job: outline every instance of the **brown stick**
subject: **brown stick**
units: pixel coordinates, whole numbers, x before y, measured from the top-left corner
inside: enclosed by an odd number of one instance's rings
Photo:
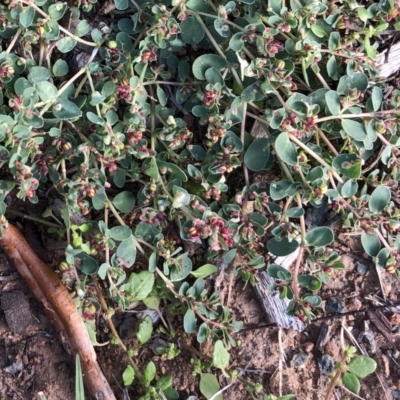
[[[46,314],[58,330],[62,330],[65,335],[72,354],[80,357],[85,384],[92,398],[99,400],[117,400],[114,395],[98,364],[94,350],[84,323],[75,306],[66,288],[52,269],[38,258],[21,233],[14,225],[7,225],[0,240],[0,246],[23,278],[38,301],[42,303]]]

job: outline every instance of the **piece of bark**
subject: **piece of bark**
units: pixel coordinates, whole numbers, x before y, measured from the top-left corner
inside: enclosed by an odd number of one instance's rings
[[[286,329],[292,328],[297,331],[302,331],[304,328],[304,324],[296,317],[287,315],[286,313],[290,300],[286,298],[284,299],[279,298],[280,293],[276,291],[271,292],[268,288],[269,285],[273,285],[275,283],[275,279],[269,276],[266,271],[259,271],[257,274],[259,281],[254,287],[255,292],[270,323],[276,323],[278,327]],[[281,266],[286,269],[290,267],[296,259],[299,249],[296,250],[296,251],[285,257],[278,257],[272,262]]]
[[[395,43],[387,49],[384,50],[379,56],[378,67],[379,73],[379,77],[386,79],[397,72],[399,70],[400,60],[400,42]],[[389,55],[386,54],[389,50]]]
[[[287,315],[286,313],[290,300],[279,298],[280,293],[277,291],[271,292],[268,288],[269,285],[273,285],[275,283],[275,279],[270,277],[265,271],[259,271],[257,274],[259,281],[254,287],[255,292],[264,311],[270,323],[276,323],[278,327],[286,329],[292,328],[295,330],[300,331],[304,329],[304,324],[297,317]],[[295,252],[285,257],[278,257],[272,262],[288,269],[297,257],[298,249]],[[256,139],[268,136],[265,125],[256,120],[252,128],[251,135]]]
[[[98,400],[116,400],[114,395],[98,364],[96,354],[83,321],[77,310],[75,305],[66,288],[52,269],[46,264],[41,261],[31,248],[22,234],[15,226],[9,224],[4,230],[0,242],[0,246],[20,274],[35,297],[43,306],[46,314],[69,348],[73,356],[79,355],[81,363],[84,381],[88,391],[92,398]]]
[[[316,347],[320,350],[322,351],[323,348],[327,342],[329,338],[331,327],[331,326],[324,322],[321,327],[318,338],[316,343]]]
[[[383,313],[379,310],[374,310],[376,311],[368,311],[368,316],[371,321],[382,334],[385,338],[391,347],[393,346],[392,327],[387,319]]]

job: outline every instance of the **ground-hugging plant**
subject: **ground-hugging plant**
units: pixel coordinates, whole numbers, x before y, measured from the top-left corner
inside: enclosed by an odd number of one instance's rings
[[[358,394],[360,390],[360,383],[359,378],[365,378],[376,370],[377,365],[374,359],[365,355],[357,356],[355,347],[350,346],[343,348],[343,353],[341,361],[337,363],[336,370],[332,375],[331,383],[326,394],[325,400],[330,400],[333,395],[333,391],[336,385],[340,385],[343,386],[352,392]]]
[[[278,257],[298,251],[296,263],[290,272],[270,263],[266,271],[277,280],[273,288],[291,300],[288,312],[303,320],[311,319],[322,300],[316,293],[336,269],[344,268],[339,255],[326,248],[334,239],[333,230],[324,226],[306,230],[305,209],[326,204],[343,217],[344,224],[360,235],[365,250],[376,262],[377,266],[396,276],[400,253],[399,210],[391,199],[391,189],[397,184],[399,159],[398,114],[400,91],[388,89],[377,73],[377,44],[374,40],[384,29],[398,29],[398,2],[378,1],[367,7],[354,1],[239,1],[173,0],[160,3],[138,0],[95,1],[13,0],[0,4],[0,33],[3,49],[0,55],[0,153],[4,172],[0,187],[0,213],[7,214],[7,197],[10,193],[37,204],[41,188],[56,194],[66,202],[61,214],[63,225],[51,229],[67,236],[66,261],[60,267],[64,281],[74,290],[89,329],[94,329],[94,317],[102,309],[116,335],[110,316],[114,308],[124,309],[138,301],[157,311],[166,305],[168,313],[182,314],[185,333],[196,334],[199,343],[213,339],[222,355],[235,343],[234,335],[242,326],[221,301],[218,293],[207,290],[204,279],[235,261],[235,273],[252,284],[257,280],[256,271],[267,264],[258,244],[268,237],[267,250]],[[152,336],[152,320],[146,317],[138,328],[138,341],[143,344]],[[254,182],[254,172],[273,169],[278,177],[272,182]],[[267,136],[255,139],[248,133],[254,120],[266,125]],[[186,250],[188,241],[204,248],[204,260],[198,261]],[[124,214],[139,215],[133,224],[127,224]],[[175,396],[166,378],[161,390]],[[146,389],[154,380],[142,378]],[[136,262],[137,251],[146,264]],[[166,333],[172,328],[163,320]],[[53,217],[49,209],[43,217]],[[123,381],[132,382],[130,374]],[[175,228],[179,235],[170,234]]]

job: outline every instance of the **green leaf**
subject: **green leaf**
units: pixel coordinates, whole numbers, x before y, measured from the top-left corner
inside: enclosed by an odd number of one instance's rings
[[[202,266],[191,272],[192,275],[197,278],[205,278],[211,275],[217,271],[218,269],[217,267],[211,264],[206,264]]]
[[[358,183],[354,180],[349,179],[349,180],[345,182],[341,189],[341,193],[344,198],[348,198],[351,197],[356,194],[356,193],[358,189]]]
[[[81,110],[77,107],[75,103],[64,98],[58,98],[58,99],[53,107],[52,112],[54,116],[58,119],[63,120],[68,120],[83,116]]]
[[[89,32],[90,26],[87,20],[83,20],[79,22],[76,28],[75,35],[78,37],[80,37],[84,36]]]
[[[361,235],[361,242],[363,247],[367,254],[371,256],[372,257],[376,257],[378,254],[381,248],[381,246],[379,238],[374,234],[367,234],[363,232]]]
[[[136,300],[143,300],[149,295],[153,288],[155,280],[154,274],[145,270],[138,273],[131,273],[128,280],[128,291],[130,295]]]
[[[126,213],[128,213],[132,211],[135,205],[136,199],[135,195],[131,192],[127,191],[124,191],[115,196],[112,202],[115,207],[120,211]]]
[[[237,52],[241,51],[244,46],[243,36],[246,35],[242,32],[236,32],[231,38],[229,42],[229,46],[233,51]]]
[[[357,356],[352,359],[348,365],[348,371],[352,373],[358,377],[359,378],[364,378],[369,375],[376,371],[377,365],[376,361],[372,358],[367,356],[361,355],[362,356]]]
[[[132,235],[127,239],[123,240],[119,245],[116,253],[117,257],[121,258],[124,262],[130,266],[132,266],[136,258],[136,243],[133,236]]]
[[[237,253],[237,249],[231,249],[224,255],[223,260],[225,263],[230,264],[234,259]]]
[[[158,310],[159,308],[160,302],[160,298],[155,296],[149,296],[144,299],[143,298],[143,303],[149,308],[154,310]],[[154,254],[153,252],[152,254]]]
[[[390,201],[391,197],[391,193],[389,188],[382,186],[378,186],[373,192],[370,197],[368,205],[369,205],[369,210],[373,213],[380,213],[386,208]]]
[[[214,54],[204,54],[199,57],[197,57],[192,66],[193,75],[194,75],[196,79],[205,80],[205,73],[209,68],[213,67],[219,71],[225,68],[227,64],[225,59],[218,55]]]
[[[157,164],[155,157],[151,157],[146,159],[145,159],[142,166],[143,173],[151,177],[154,181],[158,181],[160,176],[159,175]]]
[[[362,158],[353,153],[349,154],[341,154],[334,158],[332,163],[333,167],[346,177],[353,179],[359,179],[361,175]]]
[[[130,386],[133,382],[135,375],[135,373],[133,367],[130,365],[128,365],[125,369],[122,376],[123,378],[124,387],[125,386]]]
[[[96,260],[84,252],[80,252],[82,253],[78,253],[75,257],[75,261],[77,268],[85,274],[87,275],[91,275],[97,272],[98,269],[98,265]]]
[[[276,201],[281,199],[287,196],[287,192],[290,187],[293,183],[291,181],[287,181],[284,180],[280,181],[271,183],[270,188],[270,190],[271,198]]]
[[[156,388],[160,389],[164,391],[171,387],[173,382],[172,381],[172,375],[165,375],[158,379],[156,384]]]
[[[32,24],[34,17],[35,13],[35,9],[31,6],[29,6],[25,8],[25,9],[19,16],[19,23],[20,23],[22,27],[27,28]]]
[[[83,377],[82,368],[80,358],[78,354],[76,355],[75,374],[76,377],[75,382],[75,400],[84,400],[85,398],[84,390]]]
[[[357,394],[360,390],[360,383],[358,379],[354,374],[347,372],[346,371],[343,375],[342,380],[344,386],[352,392]]]
[[[207,373],[201,373],[201,376],[199,385],[199,389],[201,393],[207,400],[213,397],[214,398],[216,400],[223,400],[223,398],[222,394],[217,395],[219,396],[214,397],[213,396],[220,390],[220,387],[217,379],[213,374]]]
[[[248,148],[244,156],[244,162],[247,167],[252,171],[259,171],[265,168],[266,165],[270,156],[270,144],[268,138],[260,138],[253,141]]]
[[[185,20],[180,23],[181,35],[182,40],[187,44],[194,45],[200,42],[203,38],[205,34],[204,30],[201,24],[192,16],[188,16]]]
[[[339,83],[337,88],[337,92],[342,95],[348,95],[350,89],[355,88],[363,92],[363,91],[367,89],[368,85],[368,80],[367,76],[363,73],[355,73],[350,76],[349,75],[345,75],[340,78]]]
[[[168,100],[164,90],[158,85],[157,86],[156,91],[158,100],[160,104],[160,105],[164,107],[167,103],[167,99]]]
[[[173,208],[180,208],[189,204],[190,200],[190,194],[184,189],[178,186],[174,185],[172,192],[173,190],[174,199],[172,205]]]
[[[288,209],[286,213],[286,216],[290,218],[299,218],[305,214],[305,212],[303,208],[301,207],[293,207],[289,209]]]
[[[362,141],[367,137],[367,133],[365,128],[364,125],[356,121],[354,121],[350,119],[343,119],[341,122],[343,128],[347,135],[358,141]]]
[[[299,243],[295,240],[288,241],[290,240],[286,238],[285,238],[279,241],[274,238],[273,238],[268,241],[267,246],[269,252],[276,256],[286,256],[293,253],[299,247]]]
[[[50,5],[48,9],[48,13],[51,19],[55,21],[57,21],[63,17],[67,9],[67,3],[57,2],[54,4]]]
[[[127,0],[114,0],[114,3],[117,10],[125,10],[127,9],[129,5],[129,1]]]
[[[151,335],[153,331],[153,324],[152,320],[150,316],[146,316],[143,320],[139,325],[137,334],[137,338],[141,344],[143,344],[147,342],[151,337]]]
[[[221,340],[217,340],[214,345],[213,356],[213,365],[218,368],[224,371],[227,366],[228,366],[230,357],[229,353],[226,349],[223,342]]]
[[[131,229],[127,226],[116,226],[112,228],[111,227],[110,232],[111,238],[115,240],[120,241],[127,239],[130,237],[132,233]]]
[[[377,86],[375,86],[372,91],[371,96],[371,100],[373,108],[374,111],[378,111],[382,103],[383,97],[382,89]]]
[[[55,100],[58,96],[58,92],[57,88],[53,84],[49,82],[44,81],[36,84],[36,88],[39,96],[42,101],[44,102],[48,102],[52,100]]]
[[[365,7],[359,7],[356,9],[358,16],[363,23],[367,22],[368,18],[368,13]]]
[[[275,149],[279,157],[286,163],[292,166],[297,165],[297,151],[295,145],[291,142],[287,133],[285,132],[280,133],[275,142]]]
[[[390,250],[387,248],[383,248],[378,252],[376,262],[377,266],[381,267],[382,268],[386,268],[390,255]]]
[[[50,72],[47,68],[39,66],[34,66],[36,67],[33,67],[29,70],[28,79],[31,83],[37,83],[45,81],[47,82],[49,80],[50,76]]]
[[[58,50],[62,53],[67,53],[71,51],[76,46],[77,42],[77,41],[72,38],[68,36],[67,36],[63,38],[59,40],[58,40],[56,45]]]
[[[279,265],[275,264],[270,264],[267,269],[267,274],[273,278],[281,280],[287,280],[291,279],[292,275],[288,270]]]
[[[145,384],[148,384],[153,381],[156,375],[156,368],[155,364],[151,361],[145,366],[143,375]]]
[[[54,76],[59,77],[65,76],[69,72],[69,68],[68,64],[65,60],[59,59],[53,64],[52,71],[54,75]]]
[[[310,246],[325,246],[333,242],[334,240],[334,234],[332,230],[328,227],[316,227],[316,228],[309,230],[306,234],[306,240]]]
[[[333,31],[335,32],[331,32],[330,35],[328,45],[330,51],[333,51],[339,46],[340,42],[340,36],[339,32]]]
[[[341,105],[340,104],[340,98],[337,92],[332,90],[331,90],[327,92],[326,91],[325,98],[326,102],[329,109],[332,115],[336,116],[340,114]]]
[[[298,283],[299,285],[308,289],[312,291],[316,291],[320,289],[322,285],[322,283],[319,278],[316,277],[312,275],[308,275],[304,274],[305,275],[299,275],[298,279]]]
[[[184,329],[186,333],[191,333],[195,332],[196,328],[196,322],[197,324],[196,317],[194,312],[190,307],[186,312],[184,316],[184,322],[183,320]]]
[[[327,36],[327,34],[324,30],[323,28],[318,25],[314,24],[311,25],[311,30],[314,34],[316,36],[320,38],[323,38]]]
[[[338,68],[337,65],[336,58],[333,54],[329,59],[326,65],[327,70],[329,77],[333,78],[336,76]]]
[[[100,117],[96,114],[90,111],[86,113],[86,116],[90,122],[94,123],[92,124],[103,125],[105,123],[104,119]]]

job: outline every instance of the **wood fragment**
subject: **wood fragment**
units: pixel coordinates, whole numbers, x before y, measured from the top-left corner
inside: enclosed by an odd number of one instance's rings
[[[279,298],[280,293],[277,291],[271,292],[268,288],[269,285],[273,285],[275,283],[275,279],[269,276],[266,271],[259,271],[257,274],[259,281],[254,287],[255,292],[268,319],[270,323],[275,323],[280,328],[287,329],[292,328],[297,331],[302,331],[304,327],[304,323],[296,317],[287,315],[286,311],[290,302],[288,298],[282,299]],[[296,259],[299,249],[285,257],[279,257],[275,259],[273,263],[281,266],[286,269],[290,267]]]
[[[316,343],[316,347],[322,351],[323,348],[327,342],[329,338],[331,327],[331,326],[325,323],[323,323]]]
[[[368,316],[371,321],[382,334],[388,342],[391,347],[392,347],[393,343],[392,344],[393,340],[391,332],[392,331],[392,327],[389,322],[385,316],[381,311],[377,310],[375,311],[368,311]]]
[[[398,72],[399,68],[400,60],[400,42],[395,43],[387,49],[386,49],[380,54],[378,63],[379,65],[378,70],[379,68],[379,74],[380,78],[387,79],[392,75]]]

